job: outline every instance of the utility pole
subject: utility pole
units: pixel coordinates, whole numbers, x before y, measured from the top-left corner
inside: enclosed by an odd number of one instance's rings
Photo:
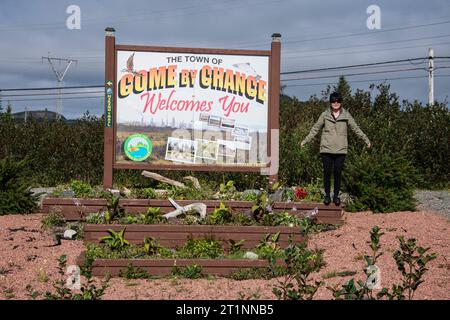
[[[434,56],[434,52],[432,48],[429,48],[428,53],[428,73],[429,75],[428,80],[429,86],[429,97],[428,101],[429,105],[433,105],[434,103],[434,59],[433,61]]]
[[[62,114],[62,105],[61,88],[63,80],[72,63],[74,62],[77,63],[77,60],[72,59],[56,58],[51,58],[49,53],[49,57],[42,57],[42,60],[46,59],[47,60],[56,76],[58,83],[58,98],[56,108],[56,119],[59,120]],[[57,70],[55,67],[54,62],[59,62],[60,65],[62,61],[67,63],[67,64],[63,72]]]

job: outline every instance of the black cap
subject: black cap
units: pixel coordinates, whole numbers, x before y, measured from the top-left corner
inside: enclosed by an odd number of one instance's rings
[[[342,102],[342,98],[340,94],[337,92],[333,92],[332,94],[331,92],[330,99],[330,103],[334,102],[336,101],[340,103]]]

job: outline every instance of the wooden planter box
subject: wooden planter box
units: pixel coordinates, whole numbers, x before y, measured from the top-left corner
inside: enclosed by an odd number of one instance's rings
[[[144,237],[155,237],[162,246],[173,248],[183,246],[189,237],[198,238],[210,236],[223,242],[222,245],[227,248],[226,242],[231,239],[237,242],[241,240],[245,240],[242,248],[247,249],[254,248],[266,234],[273,234],[280,233],[278,244],[282,247],[286,247],[289,243],[289,236],[292,236],[295,243],[306,241],[306,237],[301,234],[300,228],[296,227],[280,226],[236,226],[214,225],[168,225],[164,224],[144,225],[139,224],[123,225],[108,225],[86,224],[84,230],[84,240],[88,243],[99,243],[101,237],[108,235],[107,230],[111,229],[115,231],[119,231],[126,228],[125,235],[125,239],[134,244],[143,243]]]
[[[92,265],[92,275],[101,277],[108,274],[114,277],[119,276],[120,272],[127,270],[127,266],[131,263],[134,267],[138,267],[148,272],[149,275],[154,275],[163,276],[170,275],[174,266],[182,267],[196,265],[202,266],[202,275],[211,275],[226,276],[243,269],[269,266],[267,260],[231,259],[96,259]],[[77,264],[81,267],[84,263],[84,252],[77,258]]]
[[[60,211],[68,221],[76,221],[83,220],[88,214],[105,210],[107,202],[106,199],[91,199],[69,198],[45,198],[43,201],[42,212],[48,213],[54,210]],[[315,215],[314,220],[319,223],[332,224],[343,224],[343,212],[342,207],[331,204],[327,206],[321,203],[278,202],[275,202],[272,209],[276,212],[288,212],[299,217],[305,216],[307,212],[317,207],[319,212]],[[125,208],[128,213],[141,213],[146,211],[150,207],[159,207],[164,214],[174,210],[172,204],[167,200],[141,199],[120,199],[119,204]],[[224,201],[224,204],[235,212],[250,212],[254,202],[250,201]],[[210,213],[216,208],[220,207],[220,200],[180,200],[176,202],[182,206],[198,202],[201,202],[207,205],[207,212]]]

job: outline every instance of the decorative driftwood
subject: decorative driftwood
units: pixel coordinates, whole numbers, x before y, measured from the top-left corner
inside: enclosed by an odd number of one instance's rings
[[[206,217],[206,210],[207,206],[203,203],[195,203],[184,206],[184,207],[177,204],[173,199],[169,198],[168,200],[169,200],[176,209],[177,210],[175,210],[164,215],[164,217],[168,219],[170,218],[177,217],[177,216],[187,212],[190,210],[194,210],[198,212],[202,220]]]
[[[198,190],[201,189],[201,186],[198,179],[194,177],[190,176],[185,176],[183,179],[192,181],[194,188]]]
[[[144,170],[142,173],[143,176],[150,178],[172,185],[176,187],[185,188],[185,185],[182,183],[165,177],[156,173],[147,171]]]
[[[305,217],[311,220],[315,218],[315,217],[318,213],[319,212],[318,207],[313,208],[315,209],[310,210],[306,213]]]

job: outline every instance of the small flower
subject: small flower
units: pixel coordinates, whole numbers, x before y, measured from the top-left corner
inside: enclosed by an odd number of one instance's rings
[[[295,197],[298,201],[299,200],[306,198],[308,194],[303,188],[299,187],[295,189]]]

